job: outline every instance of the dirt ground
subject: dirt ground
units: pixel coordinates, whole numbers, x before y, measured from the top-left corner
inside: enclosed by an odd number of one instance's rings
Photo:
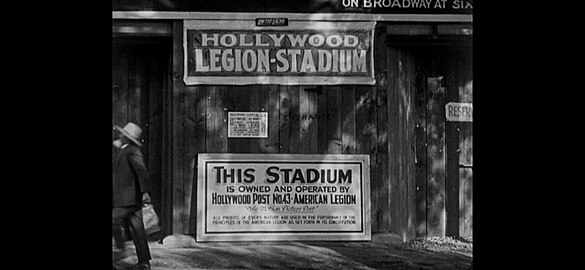
[[[150,243],[152,258],[151,264],[153,270],[184,269],[438,269],[472,269],[473,253],[473,244],[471,239],[443,237],[419,238],[402,244],[379,242],[253,242],[192,243],[189,247],[171,247],[155,242]],[[137,262],[133,245],[129,242],[125,257],[117,266],[126,267]]]

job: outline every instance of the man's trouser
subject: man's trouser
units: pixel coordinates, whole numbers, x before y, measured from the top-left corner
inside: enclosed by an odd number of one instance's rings
[[[150,260],[151,256],[144,228],[142,217],[142,211],[140,206],[131,206],[129,207],[119,207],[113,208],[113,234],[116,246],[120,249],[124,248],[125,241],[123,233],[123,226],[129,227],[131,236],[134,244],[136,248],[136,252],[139,262],[145,262]]]

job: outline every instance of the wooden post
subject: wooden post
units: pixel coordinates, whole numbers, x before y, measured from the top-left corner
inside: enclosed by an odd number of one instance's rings
[[[173,153],[172,140],[173,132],[173,96],[173,86],[174,81],[173,74],[174,67],[173,60],[175,57],[174,50],[167,58],[169,65],[165,67],[162,85],[162,138],[162,164],[161,173],[163,181],[161,187],[161,211],[160,213],[161,227],[163,235],[168,235],[172,233],[172,225],[173,205],[172,201],[173,195],[172,189],[173,183],[172,179],[173,175],[173,159],[172,161]]]
[[[414,125],[413,130],[414,142],[414,146],[415,181],[415,237],[427,237],[427,190],[426,177],[427,173],[426,138],[426,128],[427,122],[426,115],[427,111],[426,108],[427,94],[425,81],[428,73],[427,68],[429,61],[424,53],[422,56],[417,50],[415,61],[415,81],[414,104]]]
[[[445,205],[446,211],[446,236],[459,236],[459,155],[458,151],[459,147],[458,122],[446,122],[445,127],[446,179],[446,185],[445,189],[446,195]],[[458,55],[448,52],[445,62],[447,60],[446,75],[446,89],[445,104],[451,102],[459,102],[458,83],[460,78],[457,67],[458,65],[457,61],[461,61]]]
[[[406,189],[406,193],[407,209],[404,223],[406,232],[405,231],[406,241],[416,237],[416,203],[417,185],[415,157],[416,153],[415,144],[416,136],[415,138],[416,115],[416,86],[416,55],[410,51],[407,69],[408,79],[408,98],[406,106],[407,110],[407,122],[405,128],[405,135],[408,143],[405,146],[405,162],[407,165],[406,178],[407,182]]]
[[[163,129],[163,103],[164,81],[169,79],[167,77],[168,66],[167,59],[169,52],[169,48],[164,46],[167,43],[164,43],[156,48],[160,48],[161,52],[154,60],[150,62],[149,72],[151,78],[147,96],[149,101],[148,115],[148,135],[147,139],[148,151],[148,168],[150,175],[149,179],[152,188],[153,186],[151,197],[156,211],[162,218],[162,192],[163,166],[162,162],[163,158],[163,143],[162,139]],[[153,187],[162,187],[160,189]]]
[[[197,155],[205,151],[206,126],[207,120],[205,108],[206,102],[206,92],[204,87],[196,86],[190,86],[185,88],[187,96],[185,100],[184,144],[186,155],[184,162],[185,177],[184,182],[185,192],[184,196],[185,208],[184,233],[189,234],[194,234],[196,229],[196,184],[197,176],[196,171]]]
[[[183,21],[173,21],[173,69],[172,114],[171,118],[172,122],[172,176],[172,218],[173,222],[172,229],[172,233],[183,233],[184,195],[184,137],[183,129],[184,125],[184,102],[185,95],[183,77],[183,49],[182,45]]]
[[[427,171],[427,228],[428,236],[437,236],[441,237],[445,236],[445,221],[446,217],[445,208],[445,154],[444,150],[445,108],[444,110],[445,90],[443,85],[444,75],[444,68],[440,65],[444,64],[443,54],[440,52],[432,56],[431,69],[432,72],[427,79],[427,91],[428,95],[427,104],[427,154],[428,158]]]
[[[371,181],[372,191],[377,190],[377,192],[371,192],[372,196],[372,231],[386,233],[390,231],[390,215],[391,211],[389,201],[390,184],[388,163],[389,139],[388,91],[390,91],[389,82],[389,76],[391,71],[389,67],[390,60],[387,36],[386,25],[378,23],[376,30],[375,51],[375,56],[376,86],[374,90],[374,96],[376,120],[376,137],[373,146],[375,148],[374,157],[371,161],[372,165],[371,174],[371,179],[380,179],[377,181]]]
[[[398,66],[399,61],[398,56],[398,49],[394,48],[389,48],[389,62],[388,67],[389,71],[388,82],[389,85],[387,94],[388,120],[388,161],[386,166],[388,167],[388,184],[389,204],[388,206],[390,211],[389,220],[389,230],[393,233],[398,233],[400,229],[398,222],[399,218],[397,210],[398,206],[398,192],[397,194],[399,180],[398,167],[399,169],[398,152],[398,140],[399,136],[398,127],[398,93]]]

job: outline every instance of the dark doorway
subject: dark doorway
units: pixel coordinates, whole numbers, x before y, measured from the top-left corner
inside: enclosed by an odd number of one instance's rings
[[[460,122],[446,120],[445,106],[449,103],[463,103],[468,105],[473,103],[472,87],[473,83],[471,35],[466,34],[468,25],[440,25],[420,24],[415,26],[401,27],[389,24],[388,49],[390,88],[389,100],[399,106],[391,116],[389,130],[397,130],[402,140],[410,140],[410,144],[404,146],[398,145],[390,149],[397,157],[406,156],[414,165],[406,170],[393,169],[397,172],[394,187],[390,195],[391,205],[401,205],[406,197],[406,207],[396,207],[391,214],[391,230],[400,231],[405,221],[415,225],[406,230],[410,237],[453,236],[472,237],[472,122]],[[401,208],[408,209],[407,214],[400,213]],[[405,29],[409,33],[401,33]],[[441,35],[440,30],[447,33]]]
[[[166,112],[165,105],[165,93],[168,93],[170,74],[169,70],[172,45],[171,40],[165,37],[129,37],[125,36],[119,37],[114,36],[113,40],[112,63],[112,125],[122,126],[129,122],[134,122],[143,128],[142,136],[143,144],[142,150],[149,173],[149,180],[153,190],[151,196],[154,208],[161,218],[162,232],[151,236],[157,238],[167,234],[170,230],[166,224],[170,224],[164,218],[172,215],[171,209],[167,209],[171,198],[167,198],[164,185],[170,180],[165,177],[164,145],[163,141]],[[115,139],[116,133],[112,130],[112,139]]]

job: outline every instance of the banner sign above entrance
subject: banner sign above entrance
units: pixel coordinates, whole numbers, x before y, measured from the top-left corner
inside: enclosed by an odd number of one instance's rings
[[[374,84],[373,38],[375,22],[331,22],[309,21],[290,21],[288,26],[267,26],[257,27],[254,21],[232,21],[184,20],[184,80],[187,85],[204,84],[231,84],[235,85],[256,84],[305,85]]]
[[[254,154],[199,154],[197,170],[197,241],[248,241],[317,240],[371,241],[369,155],[334,155]]]

